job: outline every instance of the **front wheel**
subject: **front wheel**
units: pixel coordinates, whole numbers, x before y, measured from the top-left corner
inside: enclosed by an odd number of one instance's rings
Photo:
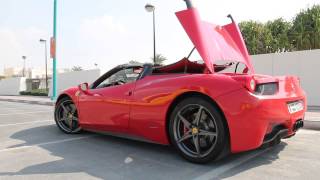
[[[56,124],[60,130],[64,132],[64,133],[71,134],[79,133],[81,130],[81,128],[79,124],[78,115],[77,109],[75,105],[71,99],[66,97],[59,100],[56,106],[54,115]]]
[[[181,155],[186,159],[192,162],[197,163],[206,163],[213,160],[217,159],[221,153],[225,146],[227,142],[226,130],[223,122],[223,118],[214,105],[210,102],[198,97],[192,97],[184,100],[179,103],[172,112],[170,117],[169,132],[171,142]]]

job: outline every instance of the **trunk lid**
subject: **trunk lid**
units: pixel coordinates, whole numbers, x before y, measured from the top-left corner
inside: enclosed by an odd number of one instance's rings
[[[255,73],[244,41],[238,26],[234,21],[232,23],[222,26],[215,25],[201,20],[198,10],[194,8],[190,8],[176,13],[177,17],[202,58],[206,65],[208,70],[212,73],[214,73],[213,65],[218,61],[231,61],[240,62],[246,65],[251,74]]]

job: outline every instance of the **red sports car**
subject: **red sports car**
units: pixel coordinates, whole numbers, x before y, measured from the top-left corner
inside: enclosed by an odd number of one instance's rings
[[[87,83],[66,90],[58,97],[55,108],[55,120],[58,127],[65,133],[78,133],[82,130],[101,132],[167,145],[173,145],[182,156],[191,162],[204,163],[221,157],[229,152],[234,153],[255,149],[265,144],[278,144],[281,139],[293,136],[297,130],[303,126],[303,121],[306,108],[306,98],[297,77],[289,76],[275,77],[255,74],[245,43],[237,25],[230,16],[232,23],[222,26],[215,25],[201,20],[197,9],[193,8],[189,0],[186,0],[188,9],[175,13],[195,47],[203,61],[191,61],[189,56],[173,64],[164,66],[158,66],[150,64],[138,65],[120,65],[106,73],[89,86]]]

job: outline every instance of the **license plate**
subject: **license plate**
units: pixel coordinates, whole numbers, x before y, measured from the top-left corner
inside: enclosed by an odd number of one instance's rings
[[[288,107],[289,113],[290,113],[292,114],[303,110],[304,108],[302,101],[298,101],[294,102],[288,103]]]

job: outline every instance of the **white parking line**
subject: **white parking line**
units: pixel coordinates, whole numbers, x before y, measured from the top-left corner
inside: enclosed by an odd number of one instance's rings
[[[16,113],[10,113],[0,114],[0,116],[14,115],[27,114],[41,113],[48,112],[48,113],[53,111],[32,111],[34,112],[30,112]]]
[[[21,108],[13,107],[1,107],[1,110],[16,110]]]
[[[234,168],[239,166],[244,163],[262,154],[271,149],[272,148],[267,148],[269,149],[257,150],[259,151],[250,152],[245,155],[233,160],[231,163],[227,163],[204,174],[194,179],[197,180],[205,180],[218,178],[219,176],[220,175]]]
[[[5,124],[0,124],[0,129],[2,127],[15,126],[19,125],[32,124],[40,123],[45,122],[54,122],[54,120],[38,120],[40,121],[35,121],[25,122],[19,123]]]
[[[15,108],[14,110],[14,108],[10,109],[4,108],[0,108],[1,111],[6,112],[2,114],[6,114],[19,113],[28,112],[32,112],[34,109],[35,108],[31,109],[32,108],[27,109],[19,108],[20,109]],[[48,109],[38,109],[38,111],[48,111]]]
[[[23,149],[35,147],[39,146],[43,146],[48,145],[61,143],[73,141],[79,140],[86,139],[97,136],[99,135],[90,135],[88,136],[83,136],[75,138],[71,138],[67,139],[54,141],[42,143],[26,146],[22,146],[18,147],[10,148],[0,150],[0,154],[2,152],[6,152],[18,150]]]

